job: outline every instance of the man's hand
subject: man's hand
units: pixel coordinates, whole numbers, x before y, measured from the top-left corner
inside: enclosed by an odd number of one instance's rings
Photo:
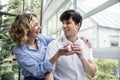
[[[70,50],[69,51],[69,47],[64,47],[60,49],[59,48],[58,53],[60,56],[65,55],[67,56],[70,55],[74,54],[74,51]]]
[[[73,44],[72,46],[72,50],[77,54],[80,59],[85,57],[83,55],[83,51],[82,47],[78,44]]]

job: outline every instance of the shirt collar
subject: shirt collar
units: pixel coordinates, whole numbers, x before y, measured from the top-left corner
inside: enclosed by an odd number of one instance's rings
[[[25,48],[32,49],[33,49],[33,48],[29,46],[24,44],[25,45],[20,46],[22,47],[20,48],[24,50]],[[37,45],[40,43],[38,39],[40,38],[36,38]]]
[[[62,42],[67,43],[72,43],[72,42],[67,39],[65,35],[64,35],[61,40]],[[80,38],[77,34],[77,40],[73,43],[78,43],[77,42],[82,40]]]
[[[25,45],[20,46],[22,50],[26,48],[28,46],[24,44]]]

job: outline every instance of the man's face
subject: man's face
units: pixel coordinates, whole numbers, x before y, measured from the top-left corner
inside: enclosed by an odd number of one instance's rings
[[[63,22],[63,26],[62,26],[65,36],[69,37],[72,36],[76,36],[79,28],[80,27],[80,23],[76,24],[75,23],[72,19],[71,17],[69,20],[63,20],[62,24]]]

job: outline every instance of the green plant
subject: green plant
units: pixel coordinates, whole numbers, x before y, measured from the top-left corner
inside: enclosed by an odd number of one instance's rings
[[[14,76],[13,72],[4,72],[1,76],[1,80],[14,80]]]
[[[96,59],[97,71],[96,75],[94,79],[95,80],[111,80],[109,79],[114,80],[118,79],[117,78],[117,68],[118,70],[117,63],[118,65],[117,60],[105,59]],[[89,79],[88,78],[88,80],[89,80]]]
[[[16,63],[12,65],[12,70],[16,73],[18,73],[19,65]]]

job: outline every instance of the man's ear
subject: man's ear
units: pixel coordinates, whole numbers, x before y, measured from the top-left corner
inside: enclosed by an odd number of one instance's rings
[[[80,27],[80,23],[78,23],[77,26],[78,26],[78,30],[79,30],[81,26]]]

